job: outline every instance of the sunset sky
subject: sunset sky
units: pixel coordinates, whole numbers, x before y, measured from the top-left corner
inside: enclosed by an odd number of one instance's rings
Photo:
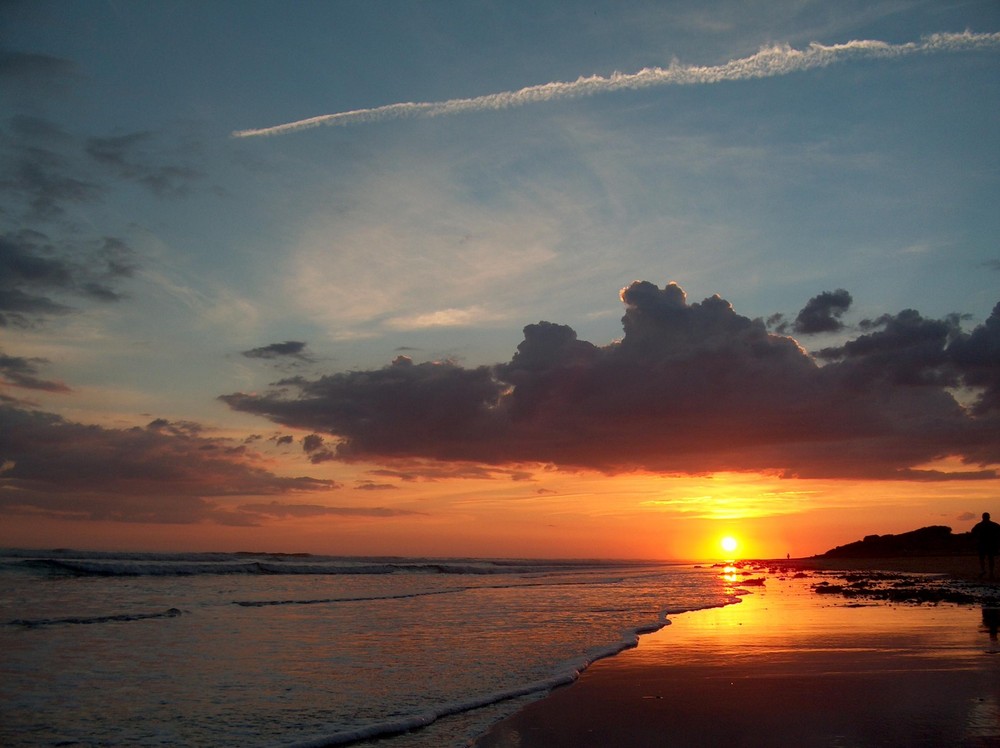
[[[985,509],[1000,513],[1000,6],[993,0],[578,2],[14,2],[0,4],[0,509],[0,546],[146,550],[257,550],[345,554],[694,558],[720,556],[719,539],[731,534],[745,556],[811,555],[860,538],[940,523],[965,532]]]

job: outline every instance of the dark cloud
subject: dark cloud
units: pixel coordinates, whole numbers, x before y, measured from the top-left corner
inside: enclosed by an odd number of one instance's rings
[[[112,237],[91,241],[53,242],[45,233],[29,230],[0,234],[0,326],[27,326],[48,316],[65,314],[73,310],[68,300],[89,300],[99,302],[116,302],[124,297],[117,287],[134,273],[133,252],[122,240]]]
[[[356,490],[376,491],[387,490],[399,490],[397,485],[386,483],[378,483],[371,481],[360,481],[355,486]]]
[[[60,153],[45,147],[24,144],[7,159],[8,177],[0,182],[0,186],[27,205],[26,215],[29,219],[45,221],[55,219],[65,214],[67,205],[75,205],[95,202],[107,193],[106,187],[87,176],[76,173],[71,159]]]
[[[62,382],[42,379],[38,376],[39,372],[39,367],[48,363],[47,359],[39,358],[26,358],[7,355],[0,349],[0,376],[5,384],[27,389],[62,393],[69,392],[70,388]]]
[[[990,317],[970,334],[957,337],[949,347],[949,355],[958,369],[966,386],[978,389],[981,393],[975,405],[976,415],[1000,418],[1000,302],[993,309]]]
[[[42,94],[61,94],[78,75],[76,65],[68,60],[44,54],[0,49],[0,80],[7,91],[32,100]]]
[[[301,341],[286,341],[281,343],[276,343],[242,352],[242,355],[249,358],[270,359],[276,359],[284,357],[290,357],[310,362],[311,358],[305,353],[306,343]]]
[[[849,309],[853,301],[851,296],[845,289],[838,289],[831,292],[824,292],[810,299],[805,306],[798,314],[792,328],[796,333],[809,334],[828,332],[838,332],[844,328],[843,324],[840,320],[841,316]]]
[[[239,507],[241,512],[279,518],[298,517],[334,516],[379,517],[410,516],[421,514],[420,512],[382,507],[337,507],[308,504],[287,504],[274,501],[268,503],[244,504]]]
[[[171,523],[212,522],[228,524],[253,524],[257,518],[222,507],[217,500],[227,497],[270,496],[328,491],[338,487],[334,482],[304,477],[280,477],[258,466],[246,447],[228,440],[203,436],[200,425],[156,419],[145,428],[111,429],[70,422],[54,414],[0,404],[0,513],[29,513],[78,519]]]
[[[351,372],[326,376],[314,381],[299,377],[283,380],[280,384],[286,390],[298,390],[301,396],[287,400],[277,393],[261,398],[251,395],[233,395],[223,398],[234,408],[270,415],[271,406],[282,412],[287,408],[296,412],[289,420],[295,427],[339,434],[341,427],[351,434],[347,444],[338,445],[338,454],[379,452],[384,455],[411,456],[414,442],[424,442],[434,454],[424,455],[444,459],[456,458],[455,450],[479,440],[483,429],[488,428],[491,416],[483,406],[485,401],[498,399],[497,385],[489,366],[468,371],[452,363],[415,365],[408,359],[399,356],[391,366],[375,371]]]
[[[199,423],[188,421],[171,421],[161,418],[157,418],[147,424],[146,429],[157,433],[181,437],[196,438],[200,436],[204,431],[204,427]],[[218,448],[214,442],[209,441],[200,448],[205,449],[213,449]]]
[[[314,464],[335,460],[336,456],[331,450],[326,447],[323,437],[317,434],[310,434],[303,438],[302,442],[303,450],[308,456],[309,460]]]
[[[0,50],[0,79],[28,79],[34,83],[39,79],[71,75],[75,73],[75,65],[70,61],[44,54],[28,53],[10,50]]]
[[[91,137],[85,141],[84,150],[93,160],[107,168],[110,173],[116,177],[142,185],[158,196],[180,196],[188,193],[192,184],[204,176],[202,172],[188,166],[158,163],[162,158],[156,151],[155,136],[149,132],[136,132],[123,135],[108,137]]]
[[[522,469],[491,466],[466,462],[443,462],[412,458],[410,459],[385,459],[380,461],[385,467],[368,471],[372,475],[393,478],[406,482],[433,482],[456,479],[495,479],[508,478],[512,480],[529,480],[533,478],[532,472]]]
[[[862,329],[874,330],[838,347],[821,349],[817,355],[825,360],[840,360],[846,381],[857,387],[864,387],[880,380],[887,380],[890,384],[907,385],[956,386],[958,382],[958,371],[950,362],[949,344],[961,337],[960,320],[956,315],[939,321],[923,318],[916,310],[906,309],[896,315],[885,315],[875,320],[864,320],[861,324]]]
[[[23,217],[30,221],[51,221],[65,215],[69,206],[97,202],[107,197],[116,183],[130,183],[139,185],[158,197],[184,196],[204,177],[203,173],[185,163],[178,163],[163,140],[150,132],[137,132],[107,137],[78,137],[45,118],[28,114],[16,114],[7,123],[6,131],[1,139],[0,163],[4,165],[4,175],[0,180],[0,190],[23,207]]]
[[[234,409],[264,416],[279,424],[336,437],[332,452],[338,459],[382,461],[405,480],[407,459],[424,466],[450,464],[503,466],[515,463],[549,463],[562,468],[694,474],[721,470],[768,471],[785,476],[931,480],[992,478],[1000,461],[1000,306],[983,326],[964,334],[956,317],[931,321],[910,310],[874,322],[869,333],[813,359],[793,338],[768,333],[763,321],[743,317],[718,295],[690,305],[680,286],[635,282],[622,291],[624,338],[603,348],[578,339],[571,327],[544,322],[528,326],[510,363],[468,369],[449,361],[417,364],[402,356],[382,369],[283,379],[265,394],[237,393],[221,397]],[[835,292],[815,303],[815,320],[837,317],[850,295]],[[926,464],[947,456],[963,459],[970,469],[955,473],[926,469]],[[952,394],[955,386],[971,387],[976,398],[974,410],[965,409]]]
[[[9,128],[16,140],[22,143],[27,143],[57,145],[64,145],[71,144],[74,138],[70,133],[52,122],[40,116],[24,114],[16,114],[9,119]]]
[[[71,313],[82,301],[107,302],[121,299],[119,282],[133,273],[134,255],[124,240],[113,236],[97,236],[74,220],[84,205],[90,213],[115,196],[119,187],[136,184],[157,196],[185,195],[203,174],[186,163],[190,158],[161,136],[147,131],[104,137],[78,135],[64,127],[15,102],[9,118],[0,125],[0,218],[4,222],[0,239],[0,326],[37,324],[50,316]],[[73,67],[69,63],[41,55],[0,52],[0,78],[27,83],[67,78]]]

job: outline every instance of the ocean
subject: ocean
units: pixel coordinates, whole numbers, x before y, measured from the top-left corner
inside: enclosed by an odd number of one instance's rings
[[[0,746],[292,746],[367,745],[395,748],[464,746],[496,722],[556,686],[570,682],[592,662],[635,645],[638,635],[666,626],[668,615],[737,602],[737,589],[715,567],[643,562],[336,557],[293,554],[214,553],[182,554],[0,550]]]

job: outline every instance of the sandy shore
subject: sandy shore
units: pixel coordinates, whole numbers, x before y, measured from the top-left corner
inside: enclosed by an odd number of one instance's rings
[[[977,605],[919,605],[878,603],[815,593],[812,586],[827,578],[821,568],[871,568],[942,572],[947,564],[961,565],[961,576],[978,579],[978,562],[970,558],[890,561],[872,563],[799,561],[791,565],[800,573],[775,573],[737,605],[670,616],[671,625],[642,638],[637,648],[592,665],[576,683],[557,690],[498,725],[474,744],[479,748],[713,746],[1000,746],[1000,643],[984,624],[984,607]]]

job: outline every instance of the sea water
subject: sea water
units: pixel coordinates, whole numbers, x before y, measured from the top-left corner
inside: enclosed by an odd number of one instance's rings
[[[594,561],[362,558],[269,554],[137,554],[0,550],[0,746],[318,746],[378,742],[390,748],[464,746],[494,723],[556,686],[572,681],[586,665],[636,644],[638,634],[662,628],[670,614],[736,602],[733,586],[714,569],[687,564]]]

